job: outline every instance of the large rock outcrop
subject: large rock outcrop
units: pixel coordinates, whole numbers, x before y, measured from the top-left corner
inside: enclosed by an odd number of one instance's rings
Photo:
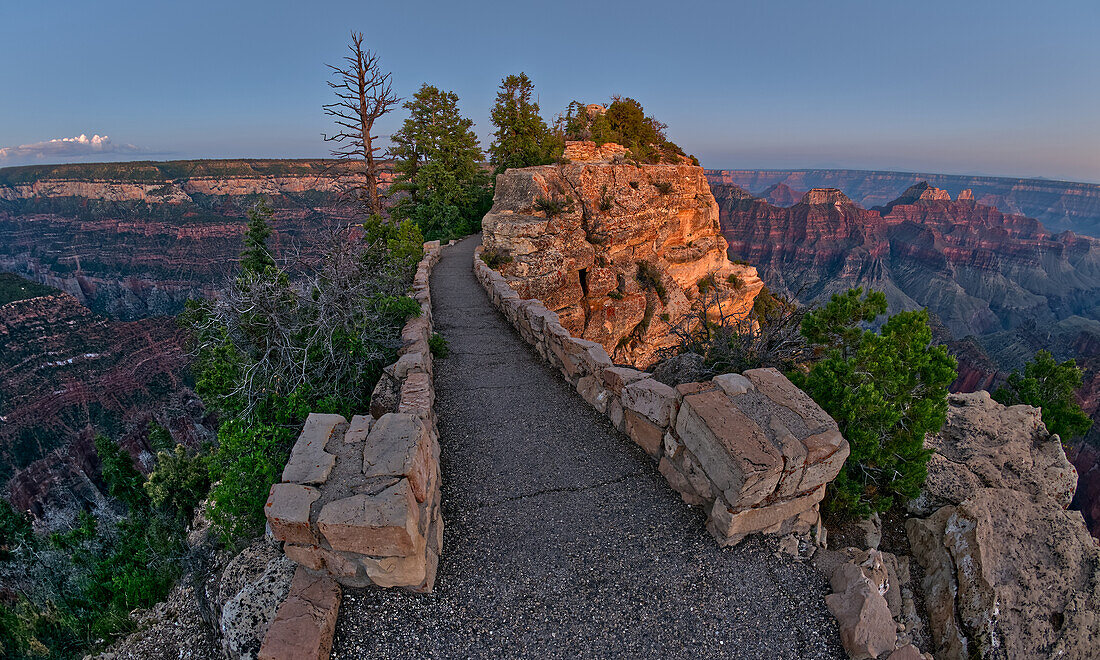
[[[561,164],[509,170],[498,177],[493,208],[483,220],[484,244],[487,257],[500,259],[500,270],[522,298],[537,298],[557,314],[572,335],[600,343],[618,362],[644,367],[654,362],[657,351],[676,342],[668,327],[688,320],[694,304],[702,294],[713,300],[711,312],[743,317],[749,311],[762,284],[753,267],[731,263],[726,256],[726,242],[719,231],[718,208],[700,167],[689,165],[635,165],[623,161],[604,145],[598,149],[581,149],[571,144],[573,157],[594,159]]]
[[[944,430],[927,442],[936,452],[930,464],[930,476],[914,509],[932,513],[927,519],[910,519],[906,526],[914,556],[925,569],[923,588],[938,658],[1093,658],[1100,643],[1100,550],[1088,533],[1080,513],[1064,509],[1075,491],[1075,477],[1056,436],[1048,435],[1036,409],[1025,406],[1004,407],[982,393],[952,396]]]

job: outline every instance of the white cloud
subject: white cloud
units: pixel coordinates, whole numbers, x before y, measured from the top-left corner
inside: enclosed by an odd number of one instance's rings
[[[90,157],[98,158],[107,155],[141,154],[143,150],[131,144],[119,144],[112,142],[109,136],[94,134],[90,137],[83,133],[77,137],[60,138],[34,143],[0,148],[0,165],[11,165],[56,162],[70,160],[84,160]]]

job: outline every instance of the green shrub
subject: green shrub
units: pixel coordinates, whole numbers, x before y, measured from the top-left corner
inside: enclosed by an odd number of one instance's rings
[[[667,195],[671,193],[673,189],[672,183],[665,181],[658,181],[653,184],[658,191],[661,195]]]
[[[632,189],[637,190],[639,189],[640,183],[637,181],[633,181],[629,182],[629,184]]]
[[[493,249],[483,250],[481,257],[482,261],[488,265],[492,269],[499,270],[499,266],[513,262],[512,256],[504,252]]]
[[[615,289],[608,294],[612,299],[617,300],[622,300],[625,296],[623,292],[617,289]]]
[[[948,385],[956,378],[956,363],[944,347],[933,345],[927,310],[902,312],[890,317],[877,334],[860,326],[887,311],[886,297],[880,292],[870,292],[863,298],[861,289],[834,295],[827,305],[804,315],[801,332],[822,357],[806,374],[793,373],[791,378],[837,421],[852,450],[837,479],[829,487],[828,507],[841,514],[865,516],[917,496],[926,477],[926,465],[931,453],[924,446],[925,435],[939,431],[946,419]]]
[[[744,285],[740,277],[735,274],[728,275],[727,282],[736,290],[741,289]]]
[[[564,199],[556,196],[546,197],[540,196],[535,199],[534,206],[535,210],[544,213],[547,218],[553,218],[564,212],[570,211],[574,200],[569,196],[565,196]]]
[[[658,268],[649,262],[645,261],[638,261],[636,279],[646,288],[651,290],[656,294],[663,304],[667,304],[667,290],[662,281],[661,274]]]
[[[613,206],[613,195],[609,192],[607,184],[603,184],[601,188],[601,194],[599,204],[599,209],[604,212],[608,212],[612,210]]]
[[[1023,375],[1014,370],[1007,379],[1007,383],[992,395],[995,400],[1005,405],[1025,404],[1041,408],[1043,421],[1050,433],[1058,434],[1064,442],[1084,435],[1092,427],[1092,421],[1081,409],[1076,398],[1076,392],[1082,385],[1082,372],[1073,359],[1057,363],[1049,351],[1041,350],[1025,366]]]
[[[190,520],[198,504],[206,495],[210,487],[209,472],[209,456],[205,453],[189,453],[183,445],[177,445],[173,450],[158,452],[156,468],[151,472],[143,487],[152,504],[169,514],[180,518],[185,521]]]
[[[429,348],[434,358],[446,358],[450,353],[450,349],[449,344],[445,337],[438,333],[433,333],[429,339]]]

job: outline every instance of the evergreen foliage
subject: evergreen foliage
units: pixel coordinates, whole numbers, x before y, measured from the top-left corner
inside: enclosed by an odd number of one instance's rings
[[[519,168],[553,163],[560,154],[563,143],[554,136],[539,113],[539,104],[532,100],[533,82],[522,72],[517,75],[509,75],[502,80],[495,104],[491,112],[491,122],[496,128],[493,142],[489,147],[489,162],[494,168],[494,174],[499,174],[510,168]]]
[[[837,479],[829,487],[829,506],[840,514],[864,516],[889,509],[893,504],[917,496],[927,474],[926,465],[931,452],[924,448],[925,434],[939,432],[946,419],[948,385],[956,378],[956,363],[943,346],[933,345],[927,310],[902,312],[890,317],[877,333],[862,327],[887,311],[886,297],[880,292],[870,292],[864,297],[860,288],[834,295],[824,307],[808,312],[802,320],[802,332],[819,357],[805,374],[795,372],[792,379],[836,420],[852,451]]]
[[[616,96],[603,114],[589,115],[586,105],[575,101],[571,103],[561,122],[565,140],[591,140],[600,145],[611,142],[619,144],[629,149],[632,159],[642,163],[679,162],[684,153],[680,147],[667,139],[665,132],[668,126],[647,115],[640,103],[633,98]]]
[[[393,193],[402,193],[391,212],[399,220],[414,220],[427,240],[447,240],[478,231],[481,218],[491,205],[488,177],[480,165],[483,156],[477,137],[472,130],[473,122],[459,113],[457,94],[424,84],[412,99],[402,105],[411,113],[399,131],[393,134],[391,153],[396,159]]]
[[[1058,364],[1049,351],[1041,350],[1025,366],[1023,375],[1014,370],[1008,378],[1006,385],[995,392],[992,398],[1005,405],[1025,404],[1041,408],[1043,421],[1050,433],[1057,434],[1065,441],[1082,436],[1091,428],[1092,420],[1081,410],[1074,393],[1082,386],[1082,372],[1073,358]]]
[[[262,199],[254,204],[247,212],[248,219],[247,228],[244,237],[244,248],[241,254],[240,265],[242,271],[247,272],[258,273],[275,266],[275,261],[267,247],[267,240],[271,235],[270,220],[273,215],[273,211],[267,203]]]

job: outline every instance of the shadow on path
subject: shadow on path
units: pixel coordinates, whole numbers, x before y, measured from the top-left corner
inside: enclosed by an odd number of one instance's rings
[[[824,604],[828,581],[800,560],[776,557],[766,542],[751,540],[722,551],[704,529],[704,512],[686,506],[664,480],[648,456],[595,411],[528,347],[488,300],[472,271],[472,252],[480,239],[476,236],[444,249],[431,281],[435,329],[450,341],[451,355],[435,364],[441,453],[444,547],[434,594],[424,595],[377,589],[344,591],[332,658],[522,657],[543,658],[616,657],[798,659],[844,657],[835,623]]]

